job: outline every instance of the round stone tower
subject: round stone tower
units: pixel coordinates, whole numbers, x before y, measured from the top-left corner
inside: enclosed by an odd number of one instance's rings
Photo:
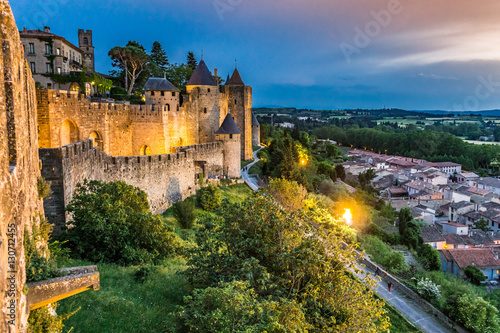
[[[252,106],[252,88],[245,85],[237,68],[226,84],[226,91],[228,95],[228,103],[229,111],[234,117],[235,122],[242,132],[241,139],[241,158],[244,160],[249,160],[253,158],[252,141],[252,116],[251,112]]]
[[[260,144],[260,124],[257,119],[254,113],[252,113],[252,145],[255,146],[259,146]]]
[[[224,162],[223,163],[224,174],[232,178],[241,178],[241,132],[238,128],[233,118],[229,112],[219,129],[215,132],[216,140],[223,143]]]
[[[191,96],[189,98],[191,105],[189,117],[190,121],[198,124],[198,143],[204,143],[213,142],[215,139],[215,131],[220,126],[219,92],[218,85],[215,80],[203,59],[202,59],[193,73],[186,86],[187,93]]]

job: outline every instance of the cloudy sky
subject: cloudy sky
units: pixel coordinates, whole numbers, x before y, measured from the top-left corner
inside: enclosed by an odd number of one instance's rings
[[[63,36],[73,43],[77,44],[77,28],[93,29],[96,51],[96,70],[106,73],[112,68],[107,53],[113,46],[126,44],[128,40],[137,40],[149,50],[155,40],[160,41],[166,50],[171,62],[184,62],[187,51],[194,51],[199,59],[203,49],[205,61],[211,69],[217,68],[223,77],[233,70],[235,58],[245,83],[254,87],[254,106],[284,106],[328,109],[397,107],[413,110],[437,109],[461,111],[500,108],[500,0],[273,0],[118,0],[12,0],[11,4],[19,27],[40,28],[44,25],[50,26],[52,32]]]

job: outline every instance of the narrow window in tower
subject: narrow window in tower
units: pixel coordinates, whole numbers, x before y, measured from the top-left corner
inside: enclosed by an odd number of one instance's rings
[[[163,90],[162,92],[161,90],[161,96],[164,96],[165,95]]]
[[[210,87],[209,89],[208,87],[208,93],[212,92],[211,91]]]
[[[170,106],[171,105],[167,104],[167,111],[170,111]]]
[[[237,100],[235,98],[234,104],[237,104]]]
[[[151,96],[154,96],[154,91],[151,91]]]
[[[204,112],[206,115],[207,112],[207,108],[204,108]]]
[[[172,96],[176,96],[176,92],[172,92]]]
[[[234,138],[233,137],[233,134],[230,134],[230,139]]]

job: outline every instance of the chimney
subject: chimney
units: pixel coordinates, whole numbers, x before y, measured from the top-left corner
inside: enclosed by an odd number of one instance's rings
[[[23,27],[23,32],[27,32],[27,28],[25,27]]]
[[[218,79],[218,71],[216,67],[214,70],[214,79],[217,84],[218,84],[219,80]]]
[[[43,29],[44,32],[49,33],[50,33],[50,27],[46,26],[44,26]]]

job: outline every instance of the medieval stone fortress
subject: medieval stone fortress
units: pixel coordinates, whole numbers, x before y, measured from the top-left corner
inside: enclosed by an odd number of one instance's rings
[[[217,75],[212,74],[202,58],[188,83],[185,95],[165,78],[150,78],[145,85],[145,105],[134,105],[105,102],[93,102],[86,96],[91,86],[80,92],[76,83],[57,85],[46,73],[62,73],[86,70],[95,72],[91,30],[78,30],[79,48],[62,37],[52,34],[47,27],[42,30],[18,30],[7,0],[1,0],[1,35],[2,41],[0,73],[0,106],[5,116],[0,118],[0,251],[2,259],[0,266],[0,290],[11,296],[0,298],[0,332],[24,332],[31,304],[23,292],[25,277],[25,264],[23,243],[24,231],[31,232],[32,227],[43,215],[58,228],[66,221],[64,208],[71,199],[76,186],[85,179],[108,181],[122,180],[147,192],[152,211],[161,212],[176,202],[194,193],[204,178],[240,178],[241,159],[247,160],[253,158],[252,143],[259,143],[259,125],[252,113],[252,88],[245,85],[237,69],[224,85],[219,85]],[[44,202],[37,193],[37,181],[42,177],[51,182],[52,196]],[[98,288],[98,273],[87,272],[94,280],[94,288]],[[35,81],[42,85],[35,90]]]
[[[252,88],[245,85],[237,68],[224,85],[218,85],[217,73],[212,74],[202,58],[188,83],[184,94],[165,78],[150,78],[145,85],[145,105],[132,105],[103,102],[92,102],[80,92],[76,83],[66,83],[65,90],[53,89],[57,84],[48,77],[37,73],[37,68],[43,67],[47,52],[55,54],[54,63],[58,73],[70,70],[83,70],[82,60],[87,68],[94,72],[92,37],[91,30],[79,30],[79,49],[61,37],[50,33],[50,28],[45,27],[43,31],[23,29],[20,33],[25,51],[25,57],[37,80],[45,88],[36,91],[38,135],[43,178],[51,182],[53,194],[50,199],[45,201],[45,210],[49,221],[59,226],[65,222],[64,208],[70,201],[76,185],[85,179],[110,181],[123,180],[146,191],[153,212],[161,212],[179,200],[194,193],[200,178],[240,177],[241,160],[252,159],[252,132],[255,136],[254,143],[259,141],[259,125],[252,113]],[[52,71],[52,63],[46,62],[47,72]]]

